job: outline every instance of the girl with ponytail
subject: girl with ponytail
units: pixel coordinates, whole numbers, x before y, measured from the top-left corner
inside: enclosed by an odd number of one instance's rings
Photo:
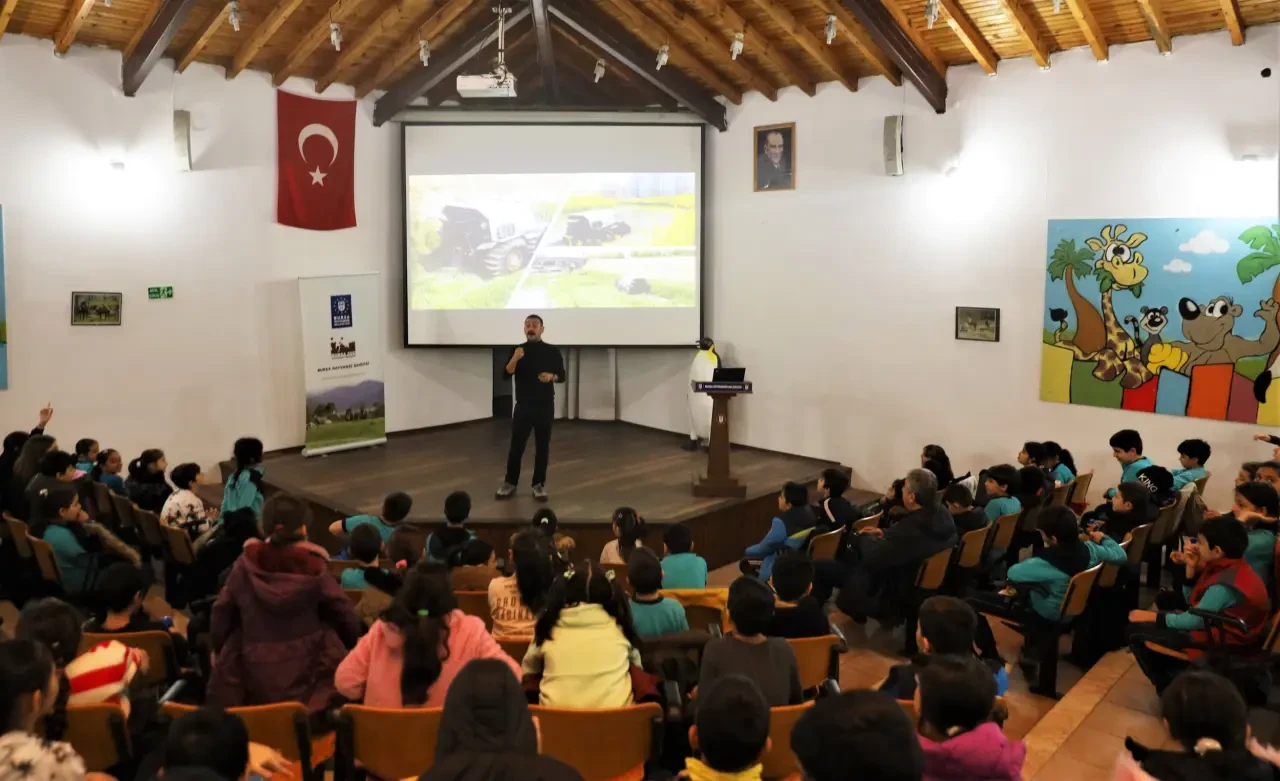
[[[0,778],[25,778],[46,781],[80,781],[86,777],[84,761],[68,743],[50,741],[35,735],[38,723],[52,712],[61,692],[60,677],[50,652],[40,643],[30,639],[16,639],[0,643],[0,713],[4,717],[3,733],[0,737]],[[58,739],[47,735],[50,740]]]
[[[146,449],[139,456],[128,464],[128,477],[125,482],[128,497],[141,509],[160,514],[168,497],[173,491],[165,477],[167,466],[164,451],[157,449]]]
[[[620,507],[614,511],[612,518],[612,529],[616,539],[609,542],[603,547],[600,559],[601,564],[626,564],[632,551],[639,547],[643,547],[642,541],[647,531],[644,519],[632,507]]]
[[[221,511],[223,515],[233,511],[247,508],[252,510],[255,517],[261,517],[265,501],[262,486],[264,449],[261,440],[254,438],[239,438],[233,446],[233,458],[234,470],[225,483]]]
[[[1065,485],[1074,480],[1078,472],[1072,454],[1054,441],[1047,441],[1042,443],[1044,450],[1044,458],[1042,465],[1047,470],[1058,485]]]
[[[456,606],[446,565],[424,560],[409,574],[390,607],[339,666],[335,681],[338,692],[349,699],[362,699],[366,706],[388,708],[443,706],[449,685],[472,659],[493,659],[505,662],[518,677],[519,668],[493,639],[480,618],[464,614]]]
[[[123,469],[123,461],[118,451],[113,449],[99,450],[94,466],[88,471],[90,482],[100,482],[113,492],[122,496],[127,496],[127,489],[124,480],[120,477],[120,473]]]

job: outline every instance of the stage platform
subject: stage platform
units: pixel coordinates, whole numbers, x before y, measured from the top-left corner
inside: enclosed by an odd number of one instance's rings
[[[617,506],[634,506],[651,526],[647,545],[661,552],[662,526],[683,521],[693,528],[696,548],[714,568],[737,559],[746,545],[760,540],[776,510],[776,492],[788,479],[814,485],[822,470],[838,463],[745,447],[733,447],[732,468],[748,489],[745,499],[698,498],[689,490],[694,472],[705,468],[706,454],[682,451],[683,436],[624,423],[557,420],[554,424],[548,480],[549,499],[564,532],[576,538],[578,556],[597,558],[601,547],[612,537],[610,516]],[[528,482],[532,468],[533,441],[527,446],[519,491],[515,498],[499,501],[493,497],[504,472],[509,440],[509,420],[488,420],[393,436],[385,446],[306,458],[297,453],[268,456],[264,481],[269,489],[282,490],[309,500],[317,516],[311,539],[336,551],[339,545],[326,532],[331,520],[362,513],[377,514],[385,494],[402,489],[415,499],[410,521],[425,533],[443,522],[443,500],[452,490],[466,490],[474,500],[470,524],[504,556],[510,534],[525,527],[535,511],[543,505],[533,500]]]

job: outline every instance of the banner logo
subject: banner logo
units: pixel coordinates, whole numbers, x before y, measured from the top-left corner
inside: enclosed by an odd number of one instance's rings
[[[331,360],[343,358],[352,358],[356,357],[356,344],[355,340],[348,342],[343,339],[330,339]]]
[[[331,326],[335,329],[352,327],[352,296],[349,294],[331,295]]]

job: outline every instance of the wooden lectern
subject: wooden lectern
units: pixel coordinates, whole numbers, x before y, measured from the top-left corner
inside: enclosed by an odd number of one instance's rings
[[[702,382],[694,381],[692,385],[694,392],[705,393],[713,398],[713,407],[707,470],[706,475],[694,474],[692,489],[693,496],[744,498],[746,494],[746,486],[733,477],[730,470],[729,400],[739,394],[752,394],[752,384],[748,382]]]

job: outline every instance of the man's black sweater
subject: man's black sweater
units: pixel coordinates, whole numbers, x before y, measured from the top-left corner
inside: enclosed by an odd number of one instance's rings
[[[565,382],[565,372],[562,356],[558,348],[540,340],[527,342],[519,346],[524,349],[524,355],[517,364],[514,372],[515,382],[515,396],[517,403],[536,405],[551,405],[554,401],[554,383],[543,383],[538,377],[540,373],[549,372],[557,376],[555,382]]]

